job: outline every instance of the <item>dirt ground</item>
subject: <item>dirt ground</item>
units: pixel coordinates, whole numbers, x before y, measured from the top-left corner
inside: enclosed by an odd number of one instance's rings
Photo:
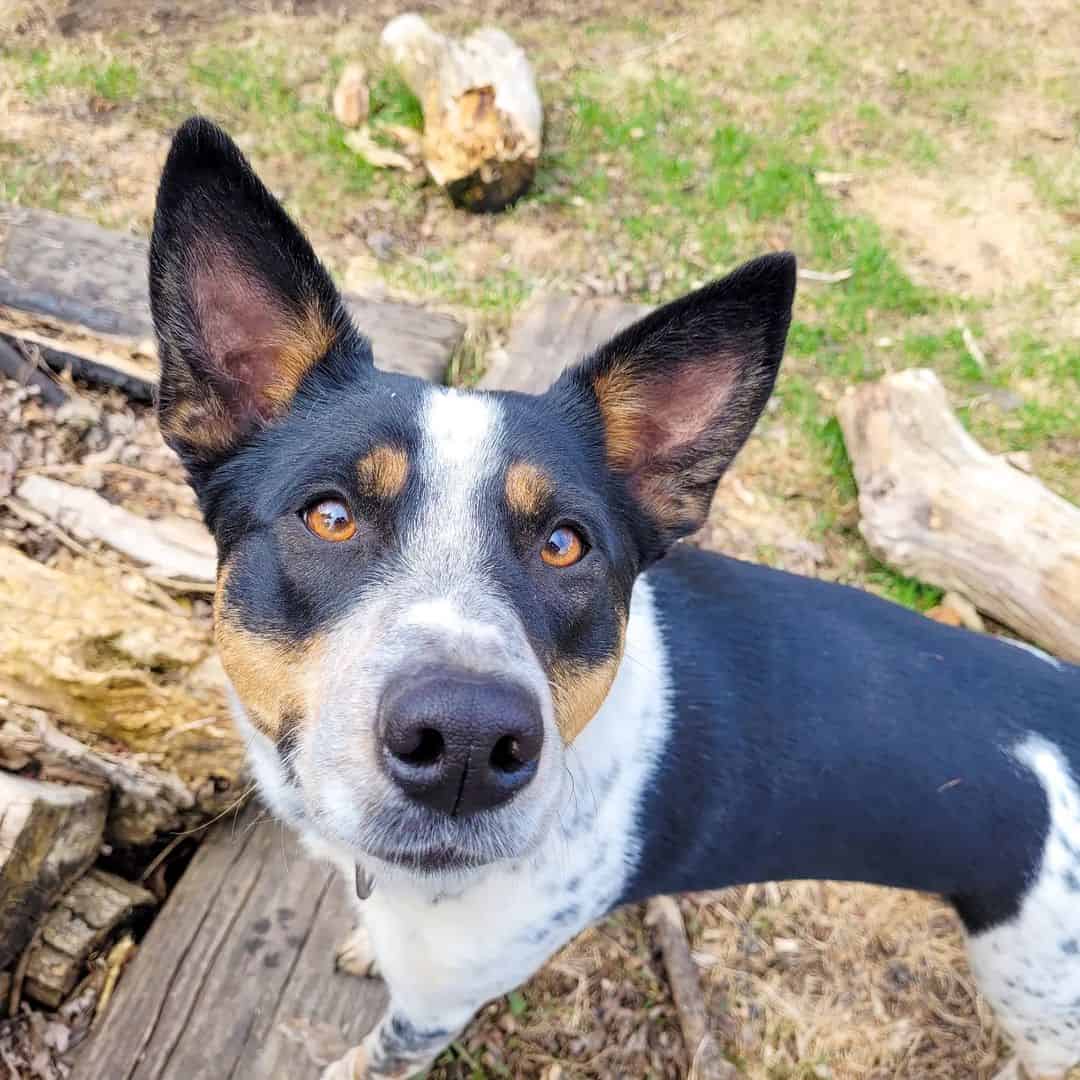
[[[856,502],[830,408],[847,381],[916,362],[938,369],[973,432],[994,450],[1027,450],[1039,475],[1073,501],[1080,496],[1080,12],[1072,0],[951,1],[931,11],[914,3],[674,3],[538,0],[412,5],[450,31],[493,20],[512,32],[534,56],[547,109],[548,153],[535,194],[503,218],[466,218],[416,178],[352,172],[323,116],[339,65],[356,55],[378,73],[377,34],[398,3],[68,0],[9,0],[0,21],[0,199],[51,208],[145,233],[170,129],[193,108],[221,117],[306,227],[338,276],[349,288],[423,297],[468,321],[474,350],[455,370],[469,380],[529,293],[549,287],[657,302],[764,248],[792,246],[816,269],[895,265],[861,300],[831,286],[805,283],[779,395],[722,487],[700,542],[735,555],[869,588],[925,608],[935,595],[880,568],[858,538]],[[682,900],[717,1035],[744,1075],[757,1079],[991,1078],[1009,1050],[968,976],[957,919],[941,901],[917,895],[835,883],[766,883]],[[490,1006],[431,1075],[436,1077],[682,1077],[688,1073],[668,988],[640,910],[630,908],[579,938],[518,994]],[[56,419],[31,398],[15,400],[10,383],[0,390],[0,500],[15,469],[58,468],[141,512],[194,507],[145,410],[84,390],[94,422]],[[730,168],[737,195],[723,212],[698,194],[718,159],[700,160],[703,115],[718,132],[734,125],[759,147]],[[62,541],[0,506],[0,537],[47,561],[73,557]],[[826,211],[862,238],[834,248],[806,224]],[[973,326],[991,370],[973,372],[956,328]]]

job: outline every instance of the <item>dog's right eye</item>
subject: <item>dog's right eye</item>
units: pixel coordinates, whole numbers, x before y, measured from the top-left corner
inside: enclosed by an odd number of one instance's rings
[[[331,542],[339,542],[351,539],[357,531],[356,522],[349,508],[338,499],[323,499],[308,507],[302,514],[303,519],[310,532],[320,539]]]

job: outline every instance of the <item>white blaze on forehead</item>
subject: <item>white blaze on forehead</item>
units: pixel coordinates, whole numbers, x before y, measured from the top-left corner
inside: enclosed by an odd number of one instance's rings
[[[484,456],[485,444],[489,442],[497,425],[497,407],[491,399],[453,389],[437,388],[429,395],[425,419],[425,433],[428,444],[427,448],[440,462],[450,465],[466,464]]]
[[[477,490],[491,476],[496,468],[501,416],[500,404],[489,396],[443,388],[432,388],[428,395],[423,421],[420,467],[422,476],[422,509],[407,545],[407,556],[431,575],[448,575],[447,586],[463,570],[476,565],[488,527],[482,527]]]

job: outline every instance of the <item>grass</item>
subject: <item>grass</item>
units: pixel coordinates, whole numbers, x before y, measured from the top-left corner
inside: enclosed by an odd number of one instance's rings
[[[31,50],[25,58],[22,88],[31,99],[40,101],[46,98],[57,88],[89,91],[106,102],[117,103],[135,98],[140,88],[139,74],[135,67],[128,63],[115,59],[110,59],[104,62],[95,62],[39,48]]]

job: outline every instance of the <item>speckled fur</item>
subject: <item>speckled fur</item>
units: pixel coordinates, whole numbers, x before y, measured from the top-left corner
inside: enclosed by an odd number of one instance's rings
[[[1004,1027],[1013,1035],[1018,1058],[1031,1077],[1057,1077],[1080,1061],[1080,795],[1075,778],[1059,748],[1039,735],[1029,735],[1012,750],[1017,761],[1034,773],[1045,790],[1052,822],[1039,868],[1015,918],[969,939],[971,967],[983,993],[995,1008]]]

